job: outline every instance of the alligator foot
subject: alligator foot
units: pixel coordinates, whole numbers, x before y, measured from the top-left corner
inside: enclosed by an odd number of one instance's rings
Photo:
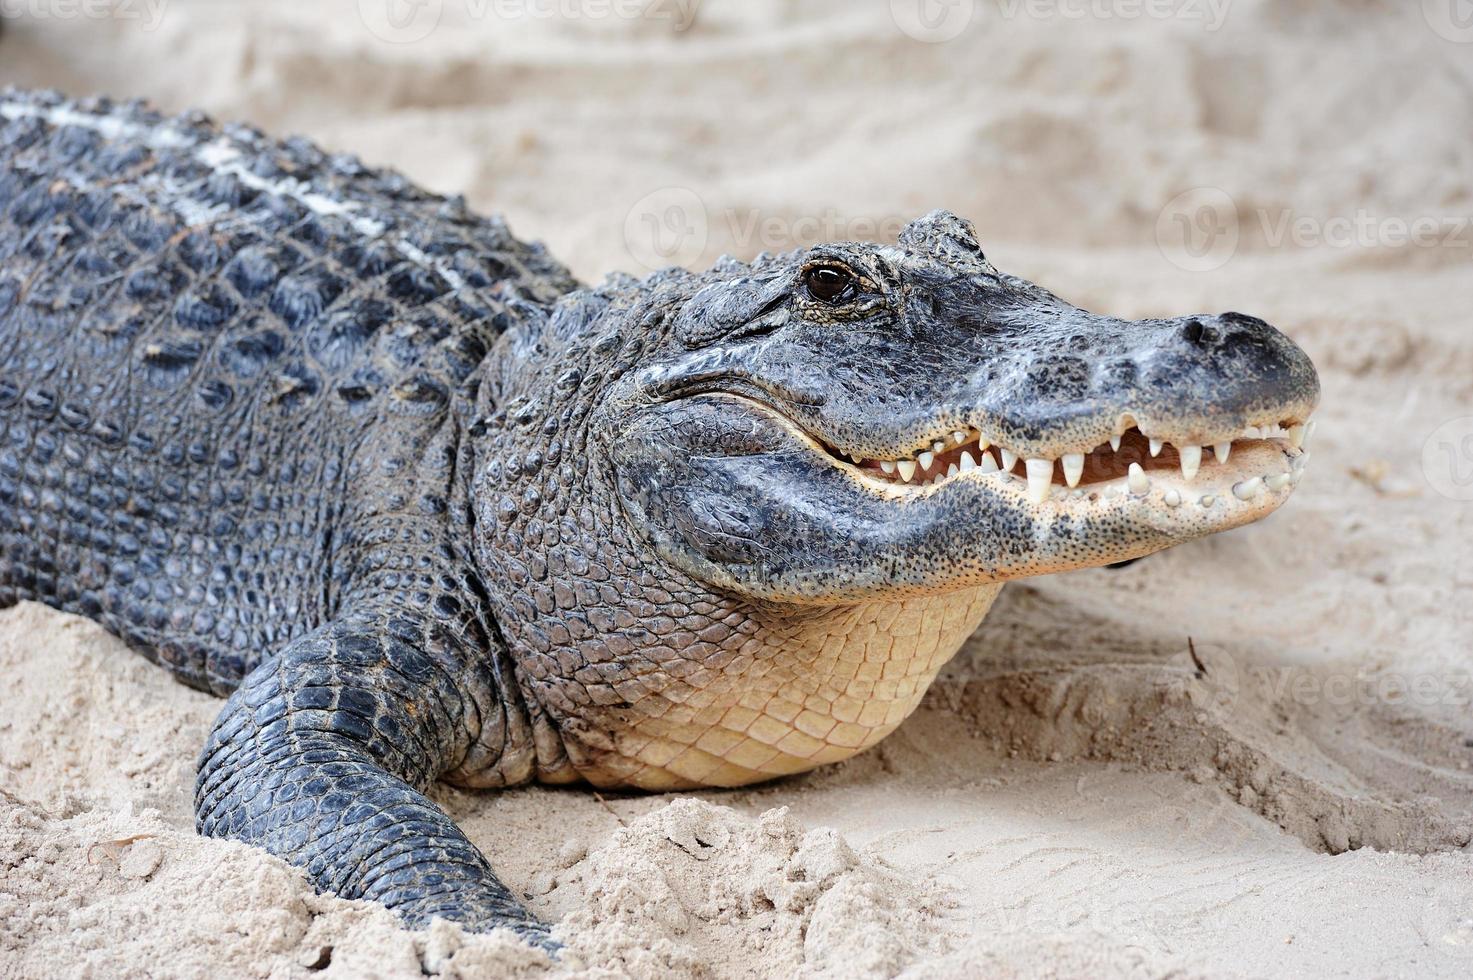
[[[462,762],[469,747],[464,686],[454,669],[455,645],[442,630],[392,612],[369,612],[346,617],[295,641],[248,676],[223,709],[203,753],[196,789],[197,826],[204,835],[241,840],[261,847],[304,869],[318,889],[387,905],[411,928],[422,928],[438,916],[479,932],[505,926],[549,952],[558,948],[548,932],[497,879],[485,857],[421,789]]]

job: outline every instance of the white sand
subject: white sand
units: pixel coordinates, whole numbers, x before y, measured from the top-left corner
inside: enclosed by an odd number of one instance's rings
[[[1473,470],[1473,229],[1473,46],[1438,36],[1437,4],[1237,0],[1216,32],[1199,19],[1004,18],[1018,3],[979,3],[971,29],[949,44],[918,43],[896,28],[886,2],[705,2],[691,31],[675,36],[668,20],[495,18],[485,4],[446,0],[439,28],[415,44],[378,43],[351,4],[170,2],[156,31],[142,21],[63,19],[61,3],[39,2],[0,39],[0,81],[141,96],[315,137],[509,217],[591,279],[651,251],[643,210],[652,210],[671,254],[694,261],[885,229],[938,205],[973,216],[994,261],[1091,308],[1132,316],[1243,309],[1287,329],[1320,364],[1326,393],[1310,473],[1293,502],[1269,521],[1134,565],[1015,584],[909,722],[878,748],[847,764],[746,792],[598,799],[582,788],[439,796],[536,912],[559,921],[570,951],[557,971],[595,976],[1466,976],[1473,971],[1473,612],[1473,504],[1448,497]],[[260,852],[191,834],[192,763],[219,703],[179,686],[90,624],[25,605],[0,614],[0,977],[542,976],[546,962],[504,937],[401,933],[384,910],[315,895],[292,869]],[[1203,185],[1231,194],[1241,218],[1236,252],[1197,259],[1173,246],[1172,198]],[[1430,220],[1443,244],[1398,246],[1397,228]],[[1361,243],[1333,240],[1333,217],[1360,221]],[[1284,215],[1304,221],[1291,240],[1277,238]],[[1186,652],[1190,635],[1207,670],[1199,677]]]

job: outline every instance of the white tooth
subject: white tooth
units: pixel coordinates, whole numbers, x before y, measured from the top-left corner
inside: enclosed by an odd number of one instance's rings
[[[960,472],[966,472],[975,468],[976,464],[970,452],[964,450],[960,458]]]
[[[983,452],[980,457],[979,468],[984,474],[996,473],[1000,469],[993,455],[989,452]]]
[[[1111,437],[1110,444],[1112,451],[1119,452],[1122,442],[1122,435],[1118,434]]]
[[[1308,452],[1304,452],[1291,460],[1291,469],[1298,471],[1303,471],[1312,455]]]
[[[1107,486],[1103,492],[1104,499],[1108,500],[1112,500],[1118,497],[1121,492],[1118,487],[1112,484]]]
[[[958,430],[951,433],[952,440],[957,444],[961,444],[966,442],[968,437],[966,433]]]
[[[1251,440],[1255,440],[1259,439],[1261,434],[1259,428],[1255,426],[1246,426],[1242,437]]]
[[[1216,497],[1211,495],[1206,495],[1201,498],[1199,502],[1202,507],[1206,508],[1210,508],[1214,506],[1216,502]]]
[[[1315,436],[1318,426],[1318,421],[1310,420],[1305,427],[1305,432],[1302,447],[1306,449],[1310,441]]]
[[[1217,461],[1220,465],[1224,465],[1229,461],[1231,450],[1231,442],[1225,442],[1219,444],[1214,447],[1214,451]]]
[[[903,481],[910,482],[916,474],[916,461],[899,461],[896,465],[898,471]]]
[[[1062,456],[1062,464],[1066,482],[1070,488],[1077,487],[1082,477],[1085,461],[1085,455],[1081,453],[1072,453]]]
[[[1186,481],[1194,480],[1200,469],[1202,457],[1202,448],[1198,446],[1182,446],[1179,450],[1182,475]]]
[[[1170,490],[1165,494],[1164,501],[1168,507],[1173,508],[1181,507],[1182,499],[1177,490]]]
[[[946,474],[948,478],[956,476],[959,472],[959,466],[955,463],[948,465],[947,474]]]
[[[896,463],[892,461],[882,461],[880,464],[882,471],[886,474],[894,474],[896,470]]]
[[[1000,449],[1002,461],[1002,470],[1011,473],[1019,458],[1015,454],[1006,449]]]
[[[1263,490],[1264,482],[1261,478],[1256,477],[1250,480],[1238,483],[1233,488],[1233,493],[1236,498],[1243,501],[1251,500]]]
[[[1282,490],[1290,484],[1291,480],[1291,474],[1287,473],[1282,473],[1268,477],[1265,482],[1267,486],[1270,490],[1277,491]]]
[[[991,443],[983,436],[979,435],[978,444],[979,454],[984,453],[991,447]]]
[[[1163,440],[1152,438],[1149,441],[1150,456],[1155,457],[1159,456],[1163,448],[1164,444]]]
[[[932,451],[936,453],[943,453],[947,447],[945,441],[938,440],[932,443]]]
[[[920,454],[917,458],[919,462],[920,466],[923,471],[930,471],[935,458],[934,453],[928,451]]]
[[[1290,481],[1292,486],[1298,486],[1305,472],[1303,469],[1297,469],[1292,472]]]
[[[1054,464],[1052,460],[1044,459],[1027,459],[1025,464],[1027,475],[1029,496],[1036,504],[1046,501],[1050,495],[1053,476]]]
[[[1134,462],[1130,464],[1127,481],[1131,493],[1137,495],[1143,495],[1150,491],[1151,482],[1144,472],[1140,464]]]

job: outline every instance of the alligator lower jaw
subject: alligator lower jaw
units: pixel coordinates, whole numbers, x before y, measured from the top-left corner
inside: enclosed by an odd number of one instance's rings
[[[957,432],[909,461],[851,460],[832,450],[826,450],[832,462],[869,491],[897,500],[920,499],[944,493],[957,481],[982,481],[999,493],[1020,498],[1036,508],[1095,508],[1117,502],[1154,503],[1169,511],[1189,507],[1260,512],[1278,505],[1301,480],[1309,455],[1304,446],[1311,424],[1248,429],[1235,439],[1215,447],[1175,447],[1152,440],[1133,427],[1114,442],[1058,461],[1021,459],[1005,449],[990,445],[978,433]]]

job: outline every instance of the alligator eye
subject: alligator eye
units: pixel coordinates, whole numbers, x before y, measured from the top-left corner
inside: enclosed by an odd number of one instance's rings
[[[840,267],[828,266],[820,266],[807,271],[804,276],[804,283],[809,294],[819,301],[830,303],[837,303],[851,297],[855,290],[855,278],[850,272]]]

